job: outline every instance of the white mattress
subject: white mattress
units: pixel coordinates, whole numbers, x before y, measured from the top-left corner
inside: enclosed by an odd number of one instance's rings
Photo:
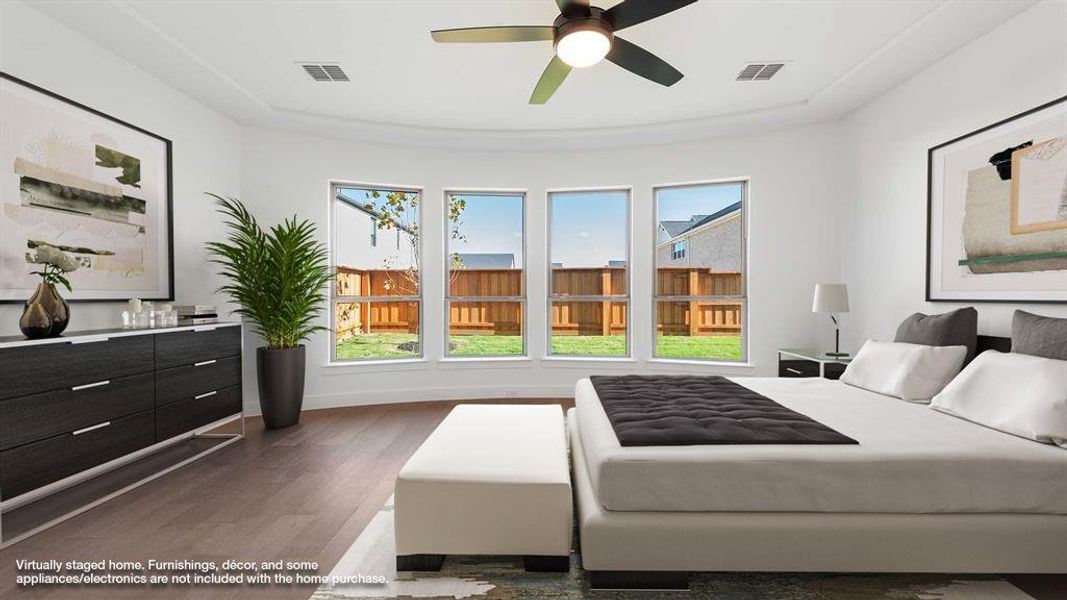
[[[621,447],[588,379],[577,383],[576,408],[588,468],[599,502],[608,511],[924,513],[994,513],[1067,514],[1067,450],[998,432],[928,408],[821,378],[733,378],[741,384],[857,440],[860,445],[741,445]]]

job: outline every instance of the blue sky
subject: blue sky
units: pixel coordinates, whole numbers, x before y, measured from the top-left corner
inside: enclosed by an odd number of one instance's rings
[[[742,184],[719,184],[711,186],[667,188],[659,189],[656,194],[657,210],[658,219],[662,221],[671,220],[688,220],[692,215],[703,214],[710,214],[737,202],[742,200]]]
[[[579,193],[556,193],[551,195],[551,263],[562,263],[564,267],[602,267],[607,265],[609,260],[627,260],[627,204],[628,194],[624,192],[583,192]]]
[[[576,192],[552,194],[551,231],[551,261],[570,267],[603,267],[611,260],[625,260],[627,256],[627,192]],[[458,194],[467,201],[460,229],[466,237],[465,241],[450,241],[449,253],[507,253],[514,254],[517,268],[523,266],[523,208],[521,195],[496,195]],[[742,184],[718,184],[696,187],[663,188],[656,191],[656,210],[658,220],[688,220],[692,215],[713,213],[742,199]],[[340,193],[360,202],[368,202],[363,189],[345,188]]]
[[[466,207],[463,213],[460,231],[466,239],[462,241],[450,240],[449,253],[501,253],[512,254],[515,258],[515,266],[520,269],[523,265],[523,195],[487,195],[455,194],[466,201]]]

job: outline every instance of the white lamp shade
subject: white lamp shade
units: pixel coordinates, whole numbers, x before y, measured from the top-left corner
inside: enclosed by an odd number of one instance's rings
[[[816,284],[814,294],[812,312],[819,313],[844,313],[849,312],[849,302],[847,288],[846,284]]]

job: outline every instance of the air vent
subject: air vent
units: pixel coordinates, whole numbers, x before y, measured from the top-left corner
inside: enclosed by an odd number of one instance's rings
[[[340,66],[335,64],[322,64],[298,63],[309,76],[314,80],[318,82],[346,82],[351,80]]]
[[[757,64],[750,64],[741,70],[736,79],[738,81],[764,81],[770,79],[784,67],[784,63],[759,63]]]

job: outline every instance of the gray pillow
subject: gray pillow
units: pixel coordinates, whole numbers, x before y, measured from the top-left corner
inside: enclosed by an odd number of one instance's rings
[[[1017,309],[1014,314],[1012,328],[1012,352],[1059,360],[1067,360],[1067,319],[1040,316]]]
[[[968,307],[942,314],[932,315],[916,313],[905,319],[898,328],[894,341],[933,346],[967,346],[966,363],[973,359],[976,352],[977,340],[977,324],[978,314],[976,308]]]

